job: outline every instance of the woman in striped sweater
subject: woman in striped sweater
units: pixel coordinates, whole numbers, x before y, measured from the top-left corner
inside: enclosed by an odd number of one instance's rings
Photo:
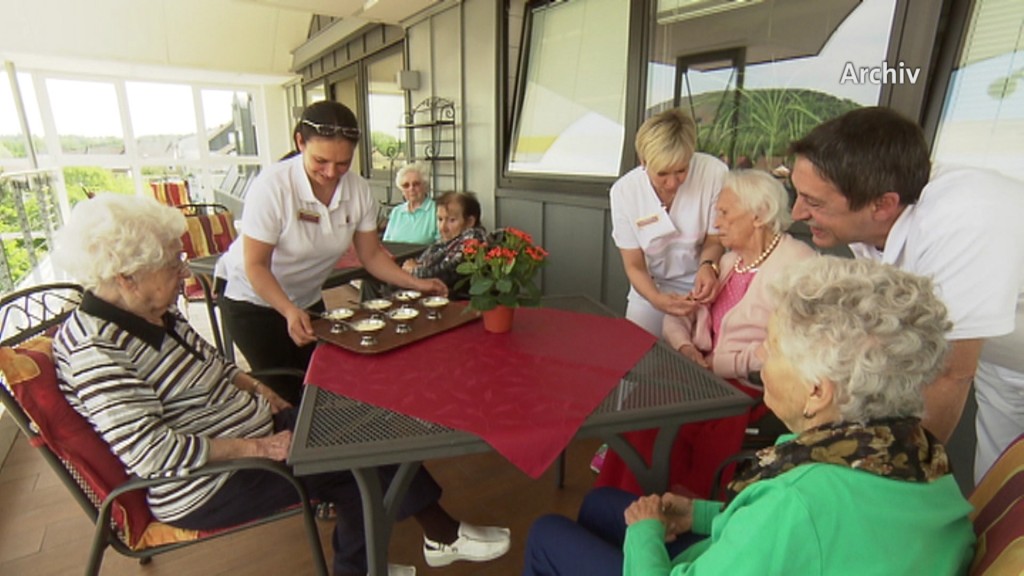
[[[70,404],[93,425],[130,472],[143,478],[184,472],[212,462],[247,457],[261,457],[281,461],[287,458],[295,409],[273,391],[223,358],[193,330],[174,308],[182,281],[189,273],[180,257],[185,221],[179,211],[146,198],[107,194],[79,204],[59,236],[53,256],[57,264],[77,278],[87,290],[82,303],[56,334],[54,345],[59,384]],[[151,489],[147,499],[156,519],[186,529],[211,529],[238,524],[294,504],[296,494],[281,477],[256,469],[179,482]],[[441,489],[422,468],[413,481],[399,515],[414,516],[424,529],[424,554],[428,565],[443,565],[458,560],[485,561],[503,555],[509,548],[508,529],[476,526],[455,521],[439,505]],[[312,498],[333,502],[339,512],[334,532],[334,573],[341,576],[366,574],[365,545],[358,486],[349,473],[330,473],[301,478]],[[414,575],[415,568],[395,566],[391,574]],[[388,483],[395,469],[381,473]]]

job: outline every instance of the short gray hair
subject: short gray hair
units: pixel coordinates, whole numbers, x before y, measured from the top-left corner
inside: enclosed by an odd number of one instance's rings
[[[186,221],[180,210],[158,203],[154,198],[105,193],[79,203],[74,208],[67,223],[57,234],[52,255],[56,265],[66,271],[86,288],[91,290],[109,283],[120,274],[129,275],[141,270],[153,269],[167,262],[170,257],[167,247],[180,238],[186,230]]]
[[[760,218],[763,223],[777,233],[787,230],[792,222],[792,217],[788,206],[789,200],[788,193],[778,180],[766,172],[752,169],[731,170],[726,176],[723,183],[723,188],[728,188],[735,193],[742,208]]]
[[[430,182],[429,181],[430,169],[425,163],[419,162],[413,162],[402,166],[397,172],[395,178],[395,184],[400,188],[403,177],[409,172],[414,172],[420,175],[421,180],[424,184],[424,188],[429,191]]]
[[[873,261],[822,256],[796,265],[772,287],[777,304],[772,326],[779,351],[808,383],[828,379],[837,386],[837,406],[844,421],[861,423],[880,418],[921,417],[924,411],[923,388],[943,371],[948,346],[945,336],[951,327],[944,305],[936,295],[931,280]]]

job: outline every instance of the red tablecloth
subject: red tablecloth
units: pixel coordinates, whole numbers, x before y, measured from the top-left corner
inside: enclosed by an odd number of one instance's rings
[[[518,308],[511,333],[497,335],[484,332],[481,322],[474,322],[396,350],[378,355],[360,355],[326,343],[316,348],[306,379],[308,383],[360,401],[478,435],[531,477],[539,477],[567,445],[586,418],[656,341],[653,337],[627,320],[547,309]]]

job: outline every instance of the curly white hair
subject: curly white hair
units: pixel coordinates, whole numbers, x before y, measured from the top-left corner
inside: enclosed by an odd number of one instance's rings
[[[773,290],[777,303],[773,324],[779,352],[790,361],[807,383],[828,379],[837,386],[837,405],[844,421],[861,422],[882,418],[922,416],[924,409],[922,389],[942,371],[948,346],[945,336],[951,327],[945,307],[935,293],[931,280],[877,262],[824,256],[800,263],[774,285]]]
[[[118,275],[130,275],[138,271],[156,268],[171,259],[170,249],[186,230],[186,221],[180,210],[159,203],[153,198],[106,193],[77,204],[72,211],[68,222],[57,234],[52,256],[56,265],[66,271],[86,288],[92,290],[113,281]]]

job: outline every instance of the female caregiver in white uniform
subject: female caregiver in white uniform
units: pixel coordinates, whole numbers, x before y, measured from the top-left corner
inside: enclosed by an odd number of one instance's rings
[[[683,316],[692,311],[698,303],[709,303],[717,282],[717,263],[724,250],[718,239],[713,216],[715,204],[728,168],[724,163],[709,155],[696,152],[696,125],[691,118],[678,109],[672,109],[651,117],[643,123],[636,135],[635,148],[641,164],[620,178],[611,188],[612,237],[622,256],[624,267],[631,285],[625,317],[660,338],[663,315]]]
[[[316,341],[309,315],[323,311],[321,288],[343,253],[353,244],[362,264],[375,278],[390,284],[429,293],[447,294],[447,287],[437,279],[419,279],[402,270],[380,245],[377,233],[377,204],[366,181],[350,166],[361,134],[355,115],[343,104],[323,100],[306,108],[293,136],[301,154],[266,167],[248,190],[240,236],[221,259],[227,283],[220,304],[224,323],[253,370],[291,366],[305,371]],[[302,387],[285,379],[267,378],[264,382],[286,401],[298,406]]]

